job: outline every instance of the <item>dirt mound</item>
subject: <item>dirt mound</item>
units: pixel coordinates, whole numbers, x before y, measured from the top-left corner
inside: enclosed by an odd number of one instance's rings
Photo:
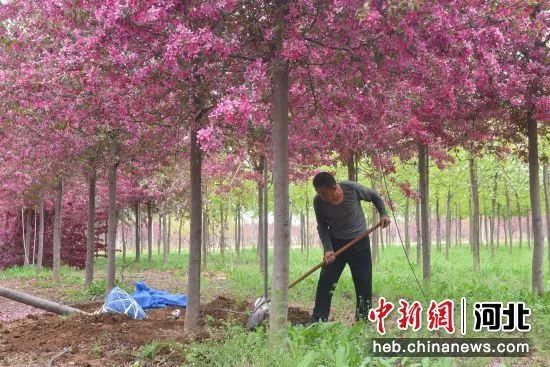
[[[252,304],[243,301],[239,301],[223,296],[219,296],[201,307],[201,323],[203,331],[194,335],[184,333],[185,310],[181,308],[180,317],[176,319],[172,314],[174,308],[157,309],[148,311],[148,319],[138,321],[129,319],[126,315],[108,314],[60,316],[49,313],[29,315],[25,318],[6,324],[0,325],[0,366],[45,366],[48,360],[68,346],[72,351],[55,361],[56,366],[70,365],[80,366],[130,365],[136,358],[140,347],[155,340],[171,340],[184,344],[188,343],[192,340],[204,340],[210,338],[207,329],[222,327],[228,322],[245,326]],[[289,319],[294,325],[308,320],[310,314],[298,308],[289,308]],[[100,309],[101,302],[74,306],[91,313]],[[167,365],[177,365],[183,361],[171,360]]]
[[[125,315],[109,314],[60,316],[48,313],[37,315],[30,315],[26,318],[4,325],[0,330],[0,366],[23,366],[45,365],[47,360],[67,347],[71,346],[72,352],[60,358],[56,365],[64,365],[70,362],[77,366],[126,365],[135,360],[136,353],[140,347],[154,340],[168,339],[187,344],[192,338],[202,340],[208,338],[208,334],[204,332],[191,336],[183,332],[185,312],[182,308],[178,320],[172,316],[173,308],[148,310],[148,318],[140,321],[130,319]],[[223,297],[219,297],[203,306],[201,322],[204,326],[212,318],[220,325],[231,315],[243,310],[247,305]],[[101,307],[101,302],[75,306],[90,313],[96,311]]]
[[[248,313],[250,309],[250,303],[243,301],[240,302],[230,298],[222,296],[218,296],[207,304],[201,307],[201,318],[203,325],[222,326],[227,320],[237,324],[244,325],[248,318]]]
[[[310,313],[300,308],[294,307],[289,307],[288,312],[288,319],[292,325],[300,325],[305,323],[309,321],[311,317]]]

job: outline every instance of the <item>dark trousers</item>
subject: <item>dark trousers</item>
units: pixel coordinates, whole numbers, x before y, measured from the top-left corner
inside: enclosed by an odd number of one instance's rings
[[[312,321],[327,321],[329,316],[332,296],[337,283],[344,269],[347,263],[350,268],[355,288],[356,296],[356,312],[355,317],[356,321],[360,319],[367,320],[369,310],[371,306],[372,290],[372,271],[371,254],[369,238],[367,237],[340,254],[333,263],[323,266],[321,270],[316,295],[315,305],[312,316]],[[339,239],[331,238],[334,252],[351,241],[351,239]]]

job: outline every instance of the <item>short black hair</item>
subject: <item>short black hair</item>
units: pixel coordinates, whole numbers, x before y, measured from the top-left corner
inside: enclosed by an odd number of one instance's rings
[[[313,185],[315,189],[325,187],[330,188],[335,186],[336,185],[336,181],[332,174],[328,172],[318,172],[313,179]]]

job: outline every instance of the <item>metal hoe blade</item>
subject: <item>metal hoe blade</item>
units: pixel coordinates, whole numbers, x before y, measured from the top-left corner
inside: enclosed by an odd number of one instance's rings
[[[269,312],[270,299],[267,295],[267,270],[264,273],[264,295],[256,300],[254,309],[246,325],[246,330],[250,330],[261,324],[265,319]],[[334,253],[336,257],[343,252],[357,243],[357,242],[366,237],[372,232],[381,226],[382,222],[378,223],[347,244]],[[289,289],[293,287],[309,276],[324,265],[324,261],[321,261],[288,286]],[[267,251],[266,249],[264,260],[267,259]],[[265,263],[265,269],[267,269],[267,263]]]
[[[259,325],[265,320],[269,313],[270,299],[263,296],[255,301],[254,309],[247,322],[246,327],[247,330],[251,330],[255,328]]]

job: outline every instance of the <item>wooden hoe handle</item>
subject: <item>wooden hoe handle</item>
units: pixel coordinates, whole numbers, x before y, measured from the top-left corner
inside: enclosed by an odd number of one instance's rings
[[[348,249],[353,246],[358,242],[366,237],[375,230],[381,226],[381,221],[374,226],[369,229],[356,238],[351,241],[341,248],[334,253],[335,257],[336,257]],[[322,261],[301,276],[296,280],[289,285],[289,289],[291,288],[320,268],[324,265],[324,261]]]

